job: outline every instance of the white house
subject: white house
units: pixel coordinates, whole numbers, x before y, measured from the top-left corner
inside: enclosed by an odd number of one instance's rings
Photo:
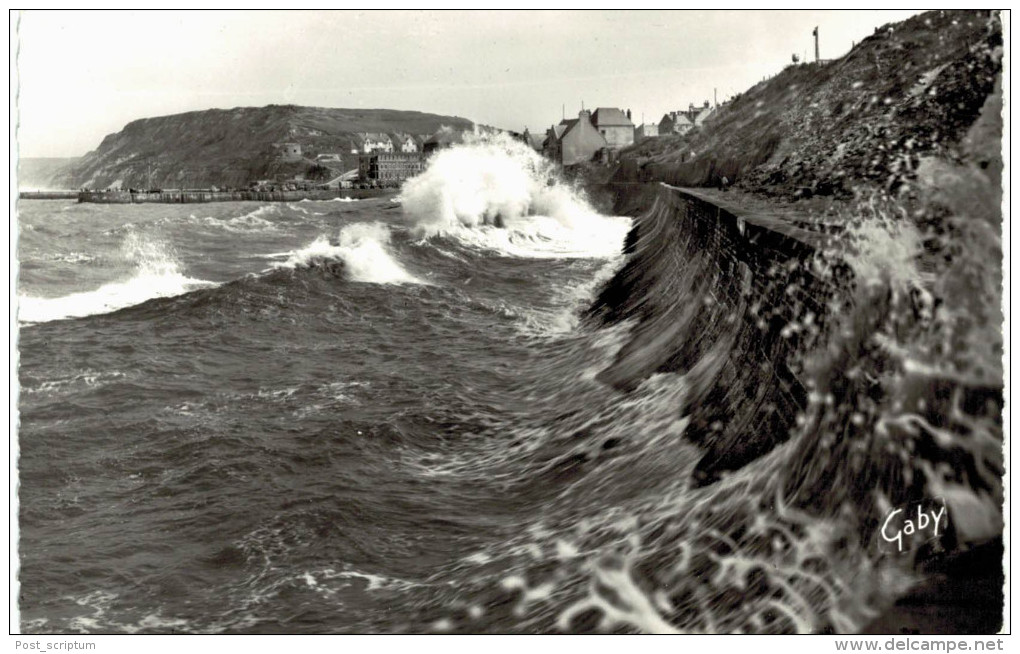
[[[394,148],[390,137],[384,133],[367,133],[363,135],[362,152],[366,154],[373,152],[383,152],[392,153]]]
[[[413,137],[408,134],[393,134],[389,137],[394,146],[394,151],[406,153],[412,153],[420,151],[418,145]]]
[[[659,126],[655,123],[644,123],[635,129],[635,142],[646,138],[658,137],[659,133]]]

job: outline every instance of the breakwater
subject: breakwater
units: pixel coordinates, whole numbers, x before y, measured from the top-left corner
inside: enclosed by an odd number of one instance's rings
[[[314,200],[327,200],[347,198],[356,199],[379,197],[394,193],[394,189],[343,189],[339,190],[249,191],[181,190],[153,192],[108,191],[104,190],[75,192],[74,196],[79,202],[109,204],[157,203],[169,203],[173,204],[245,201],[276,202],[293,202],[305,199]]]
[[[19,199],[24,200],[47,200],[70,199],[77,199],[79,195],[78,191],[69,190],[65,191],[23,191],[19,192]]]

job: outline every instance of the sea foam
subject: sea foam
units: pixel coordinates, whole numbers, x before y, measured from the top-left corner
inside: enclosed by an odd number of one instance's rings
[[[126,259],[135,263],[131,276],[123,280],[110,282],[94,290],[83,291],[59,297],[49,298],[26,295],[19,296],[18,318],[21,323],[39,323],[106,313],[136,305],[155,298],[176,296],[198,288],[212,286],[216,283],[192,278],[181,272],[179,262],[165,243],[157,239],[145,238],[132,231],[125,240],[121,248]]]
[[[423,282],[403,268],[389,250],[390,228],[382,223],[356,223],[342,227],[337,239],[331,240],[321,236],[303,248],[282,255],[288,257],[286,261],[273,264],[277,268],[294,268],[310,266],[321,261],[342,261],[346,275],[351,281],[385,284],[419,284]]]
[[[526,145],[505,135],[469,134],[464,144],[437,153],[422,174],[408,181],[398,199],[415,232],[424,237],[442,235],[456,238],[468,245],[522,258],[611,257],[619,254],[629,226],[629,218],[603,216],[593,209],[580,192],[561,180],[554,166]]]

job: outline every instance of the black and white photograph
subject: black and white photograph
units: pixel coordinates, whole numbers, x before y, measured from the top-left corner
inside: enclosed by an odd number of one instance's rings
[[[563,635],[551,647],[577,646],[570,634],[719,636],[718,647],[757,647],[782,634],[800,634],[791,651],[1002,650],[1009,639],[1008,256],[1009,10],[685,9],[649,8],[476,9],[10,10],[10,651],[72,649],[127,653],[149,644],[211,652],[255,645],[236,636],[287,634],[270,651],[308,651],[308,635],[428,635],[427,644],[467,645],[463,636]],[[688,640],[642,639],[635,644],[679,652]]]

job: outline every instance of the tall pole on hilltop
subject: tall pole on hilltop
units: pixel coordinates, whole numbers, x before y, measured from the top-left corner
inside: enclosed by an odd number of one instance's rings
[[[817,64],[820,61],[819,46],[819,33],[817,25],[813,31],[814,40],[815,44],[815,58]]]

